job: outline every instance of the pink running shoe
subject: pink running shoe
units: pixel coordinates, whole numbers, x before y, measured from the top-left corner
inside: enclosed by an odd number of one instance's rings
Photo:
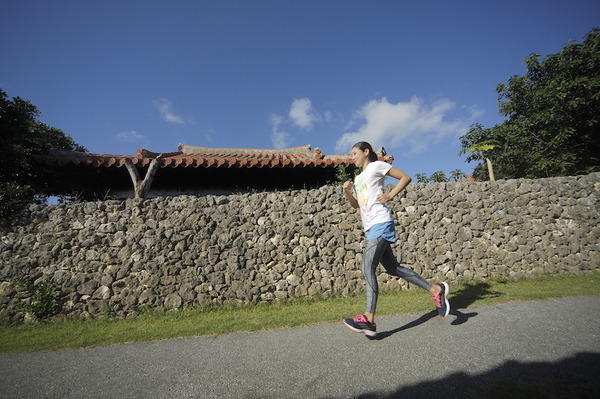
[[[441,288],[440,294],[436,296],[431,296],[431,299],[435,301],[436,307],[437,307],[439,316],[445,317],[449,314],[450,310],[450,305],[447,296],[450,292],[449,287],[447,283],[443,282],[438,284]]]
[[[352,319],[353,318],[347,318],[342,320],[343,324],[345,325],[350,329],[355,332],[361,332],[370,337],[374,337],[376,334],[376,324],[369,322],[365,315],[358,315]]]

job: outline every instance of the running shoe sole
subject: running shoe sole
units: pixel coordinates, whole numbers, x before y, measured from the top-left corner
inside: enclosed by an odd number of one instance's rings
[[[445,317],[449,314],[450,310],[450,304],[448,300],[448,294],[450,293],[450,289],[447,283],[443,282],[439,284],[444,287],[444,292],[443,299],[444,297],[445,310],[444,314],[440,314],[440,316]]]

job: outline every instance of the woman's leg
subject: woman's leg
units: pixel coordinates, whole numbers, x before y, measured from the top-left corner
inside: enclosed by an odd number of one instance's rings
[[[382,238],[371,240],[365,240],[365,249],[364,249],[361,269],[365,280],[366,302],[366,315],[370,322],[373,322],[373,316],[375,312],[378,298],[378,283],[376,273],[376,269],[381,260],[383,254],[390,246],[389,242]]]
[[[423,278],[417,273],[414,270],[401,266],[394,255],[390,245],[388,245],[382,254],[381,259],[381,263],[389,274],[402,278],[409,282],[422,288],[428,291],[432,290],[432,284]]]
[[[405,279],[405,280],[426,290],[431,294],[431,299],[435,301],[440,316],[444,317],[448,315],[450,311],[450,304],[447,298],[449,291],[449,286],[445,282],[433,285],[414,271],[399,265],[394,255],[390,245],[388,245],[381,257],[381,263],[389,274]]]

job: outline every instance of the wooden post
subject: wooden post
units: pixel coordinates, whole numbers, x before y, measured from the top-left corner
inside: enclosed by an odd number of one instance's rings
[[[139,172],[130,159],[126,159],[126,167],[131,177],[134,189],[134,198],[146,198],[151,186],[154,177],[157,171],[159,165],[158,162],[162,155],[162,153],[155,158],[151,162],[149,166],[148,170],[143,180],[141,178]]]
[[[488,173],[490,181],[495,181],[495,177],[494,175],[492,163],[490,159],[486,157],[485,160],[487,165],[488,171]]]

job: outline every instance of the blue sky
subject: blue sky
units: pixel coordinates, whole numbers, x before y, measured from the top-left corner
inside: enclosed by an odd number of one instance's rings
[[[158,152],[175,151],[179,143],[208,147],[285,148],[309,144],[327,154],[348,153],[353,142],[365,140],[395,156],[395,166],[412,175],[460,169],[469,174],[475,165],[458,156],[459,138],[474,122],[489,127],[504,121],[498,110],[496,86],[526,72],[524,60],[530,53],[551,54],[559,52],[569,40],[583,41],[587,32],[600,25],[600,0],[506,0],[498,1],[444,0],[394,1],[372,0],[213,0],[100,0],[0,0],[0,88],[8,94],[29,100],[42,111],[41,121],[60,129],[94,153],[135,154],[139,147]]]

